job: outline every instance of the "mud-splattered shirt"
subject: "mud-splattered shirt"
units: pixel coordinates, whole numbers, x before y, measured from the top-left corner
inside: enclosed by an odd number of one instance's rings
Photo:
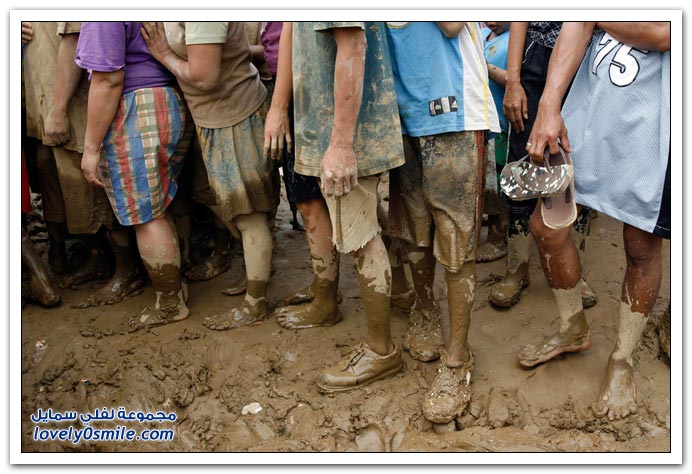
[[[333,28],[354,27],[364,29],[367,42],[362,102],[356,127],[355,148],[359,176],[371,176],[402,165],[404,161],[403,149],[394,82],[386,41],[383,22],[295,22],[293,28],[293,77],[295,116],[296,171],[302,175],[319,176],[321,161],[330,141],[333,123],[334,99],[334,67],[337,50],[336,43],[329,30]]]

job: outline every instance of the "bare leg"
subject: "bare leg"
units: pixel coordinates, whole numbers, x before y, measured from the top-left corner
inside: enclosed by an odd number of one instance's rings
[[[596,293],[591,288],[586,279],[587,272],[583,265],[587,244],[588,237],[590,233],[591,225],[591,210],[588,208],[582,208],[577,217],[570,231],[571,236],[578,250],[580,259],[582,263],[582,272],[580,286],[583,308],[589,308],[595,305],[598,300]]]
[[[306,227],[306,234],[310,251],[314,275],[314,279],[309,291],[301,290],[298,294],[304,297],[303,304],[294,304],[281,307],[276,313],[279,324],[290,329],[299,329],[320,326],[330,326],[340,321],[341,317],[338,310],[338,295],[339,255],[331,239],[332,229],[327,206],[323,200],[317,199],[298,204]],[[290,300],[295,301],[302,301],[295,294]]]
[[[423,401],[422,406],[423,412],[427,419],[436,423],[447,423],[461,415],[471,398],[470,382],[474,364],[474,360],[468,345],[468,336],[475,293],[475,282],[476,276],[475,261],[465,262],[458,274],[447,270],[445,274],[448,292],[449,318],[450,333],[447,348],[442,353],[441,362],[437,375]]]
[[[38,302],[40,305],[48,307],[54,306],[60,303],[60,297],[53,285],[47,272],[26,230],[24,225],[22,225],[22,244],[21,248],[22,256],[22,263],[26,266],[30,273],[29,290],[29,299]]]
[[[267,214],[258,212],[248,215],[239,216],[235,218],[234,223],[241,235],[243,241],[245,264],[247,275],[247,289],[245,297],[240,307],[232,309],[227,313],[210,316],[205,319],[203,324],[208,328],[214,330],[225,330],[243,326],[262,320],[267,316],[267,306],[266,297],[267,285],[270,275],[272,250],[273,242],[267,219]]]
[[[662,271],[662,261],[661,252],[662,238],[625,224],[623,231],[627,261],[627,267],[623,284],[619,314],[619,327],[616,345],[609,359],[599,399],[593,406],[594,414],[600,417],[607,415],[610,420],[623,418],[637,411],[636,390],[633,371],[633,353],[640,340],[659,291]]]
[[[135,262],[134,246],[128,229],[117,224],[113,230],[107,232],[108,239],[115,261],[115,272],[109,281],[95,293],[82,302],[72,305],[73,308],[83,308],[93,306],[116,304],[128,297],[141,293],[144,282],[143,277]]]
[[[231,243],[231,234],[215,215],[213,219],[215,228],[214,235],[214,248],[209,258],[189,270],[185,275],[189,280],[196,281],[204,281],[209,280],[230,269],[231,259],[230,249]],[[236,292],[236,294],[242,294],[242,292]]]
[[[191,199],[183,193],[179,192],[171,203],[167,211],[173,221],[179,241],[181,269],[184,273],[191,265],[190,256],[191,245],[190,242],[192,222],[191,221],[192,207]]]
[[[156,294],[155,308],[145,310],[142,314],[130,319],[130,330],[133,331],[145,328],[179,321],[187,318],[190,312],[186,304],[187,295],[182,283],[180,269],[180,253],[178,237],[171,219],[164,214],[149,222],[135,226],[135,233],[140,254]]]
[[[383,240],[387,249],[392,274],[391,301],[391,309],[394,314],[405,317],[410,315],[415,299],[415,291],[412,289],[406,276],[403,258],[404,249],[408,247],[408,244],[397,238],[383,236]]]
[[[503,308],[508,308],[519,302],[522,290],[529,286],[528,264],[531,241],[531,237],[527,219],[522,215],[522,207],[509,215],[509,220],[507,244],[507,270],[504,278],[490,289],[489,300],[493,305]]]
[[[408,254],[416,296],[416,300],[403,341],[403,347],[408,351],[414,359],[425,362],[434,360],[440,357],[440,351],[444,343],[440,323],[440,315],[439,308],[434,299],[433,290],[436,261],[434,257],[432,247],[411,247]]]
[[[66,226],[65,222],[46,222],[46,227],[49,238],[49,263],[54,274],[65,274],[68,270],[68,261],[66,249]]]
[[[486,241],[482,246],[478,248],[476,260],[478,263],[495,261],[507,255],[507,238],[508,216],[506,211],[500,214],[488,214],[488,232]]]
[[[79,269],[72,273],[62,276],[59,280],[59,288],[68,288],[74,285],[79,285],[94,280],[102,279],[113,275],[114,269],[114,263],[108,255],[103,245],[107,238],[102,228],[97,234],[85,236],[85,240],[88,254],[87,260]]]
[[[581,269],[578,252],[569,234],[569,228],[555,230],[544,226],[540,212],[534,212],[531,221],[531,231],[537,243],[544,272],[556,298],[561,320],[561,324],[558,332],[538,343],[525,346],[518,354],[520,364],[531,367],[547,361],[565,352],[576,352],[588,349],[592,343],[590,334],[583,310],[580,285]]]
[[[349,390],[395,374],[404,367],[400,352],[391,339],[390,322],[390,306],[389,299],[391,288],[391,273],[386,249],[381,238],[378,234],[362,248],[351,254],[355,258],[363,307],[366,315],[368,330],[364,344],[358,345],[343,359],[336,365],[325,370],[316,383],[322,392],[335,392]]]

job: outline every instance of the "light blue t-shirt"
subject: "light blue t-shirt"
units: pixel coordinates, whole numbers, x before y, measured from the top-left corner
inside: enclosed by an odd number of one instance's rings
[[[434,22],[386,22],[387,32],[403,134],[414,137],[427,136],[450,132],[477,130],[500,131],[497,115],[488,84],[487,69],[483,55],[483,43],[478,23],[467,22],[457,37],[448,39]]]
[[[489,64],[505,70],[507,69],[507,59],[509,35],[509,30],[490,40],[486,40],[492,32],[489,28],[483,28],[481,31],[485,44],[484,53],[485,58]],[[505,87],[490,80],[489,85],[497,111],[501,129],[505,134],[508,130],[508,122],[503,113],[503,104],[505,91]]]

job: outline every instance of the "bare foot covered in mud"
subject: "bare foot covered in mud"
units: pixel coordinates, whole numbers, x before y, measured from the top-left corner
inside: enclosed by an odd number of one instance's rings
[[[90,296],[83,302],[74,303],[71,307],[75,309],[106,305],[112,305],[120,302],[129,297],[135,296],[141,293],[144,285],[144,277],[138,272],[125,277],[116,275],[105,285]]]
[[[320,304],[313,302],[308,304],[295,305],[291,305],[280,308],[275,312],[278,323],[283,327],[287,329],[301,329],[325,326],[331,326],[341,321],[342,318],[336,305]]]
[[[636,395],[636,387],[634,383],[633,370],[631,365],[625,360],[618,360],[611,357],[609,360],[604,381],[601,390],[598,401],[593,404],[592,409],[595,416],[601,418],[607,416],[610,421],[622,419],[637,412]]]
[[[162,294],[157,296],[157,302],[154,308],[145,308],[139,315],[135,315],[129,318],[128,325],[128,332],[134,332],[148,328],[155,327],[183,320],[188,318],[190,313],[189,309],[186,304],[187,294],[186,288],[183,287],[177,292],[170,294]]]
[[[444,349],[441,356],[441,362],[436,376],[428,391],[425,395],[422,402],[422,409],[424,416],[431,422],[441,424],[448,423],[461,415],[471,399],[470,383],[474,365],[473,355],[469,352],[469,359],[464,363],[450,366]]]
[[[85,264],[80,268],[74,272],[63,275],[58,279],[58,284],[59,288],[68,288],[91,281],[98,280],[112,276],[114,271],[113,265],[109,258],[102,252],[91,252],[89,257]]]
[[[300,304],[312,302],[314,298],[313,283],[312,281],[310,284],[291,295],[283,299],[280,304],[283,306],[298,305]]]
[[[231,264],[230,252],[218,252],[214,251],[207,260],[193,267],[184,274],[186,278],[192,281],[206,281],[212,279],[228,270]]]
[[[507,247],[505,241],[501,242],[486,242],[477,250],[476,263],[482,263],[495,261],[507,255]]]
[[[440,322],[440,317],[439,306],[431,310],[414,310],[409,320],[409,324],[403,340],[403,348],[410,353],[411,357],[419,361],[426,362],[437,360],[440,356],[441,350],[444,345],[443,337]]]
[[[203,325],[209,329],[219,331],[232,329],[244,326],[263,320],[267,315],[267,307],[266,300],[262,297],[256,304],[252,305],[245,299],[240,307],[232,309],[226,313],[209,316],[204,319]]]
[[[52,307],[60,304],[61,298],[49,280],[32,276],[26,286],[27,294],[27,300],[38,304],[45,307]]]
[[[415,301],[415,290],[410,290],[405,292],[391,295],[390,300],[390,308],[392,313],[401,317],[410,317]]]
[[[585,351],[591,347],[592,341],[589,329],[584,320],[573,324],[565,330],[557,333],[536,344],[528,344],[518,352],[518,356],[520,364],[525,367],[532,367],[548,361],[563,353],[576,352]],[[582,320],[583,315],[576,319]]]

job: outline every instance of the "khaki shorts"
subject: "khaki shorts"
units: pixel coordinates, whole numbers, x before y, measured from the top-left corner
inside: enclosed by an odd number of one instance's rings
[[[404,137],[405,165],[390,171],[390,204],[387,233],[407,241],[419,247],[428,247],[433,245],[435,258],[451,273],[459,272],[465,261],[474,261],[480,227],[483,168],[484,164],[484,140],[482,131],[448,133],[424,137]]]
[[[362,248],[383,230],[378,223],[377,208],[378,208],[377,187],[379,180],[379,175],[358,178],[358,185],[347,194],[338,200],[333,196],[324,196],[328,207],[333,231],[333,241],[340,253],[350,253]]]

